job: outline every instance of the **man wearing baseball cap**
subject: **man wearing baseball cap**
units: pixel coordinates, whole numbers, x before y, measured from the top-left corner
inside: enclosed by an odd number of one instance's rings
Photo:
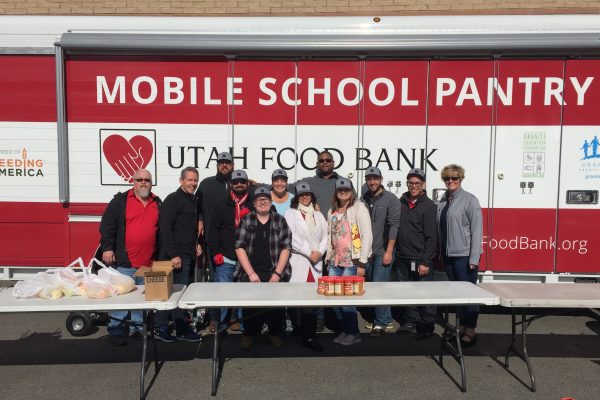
[[[272,200],[269,188],[260,185],[254,192],[253,203],[253,210],[246,216],[242,220],[236,235],[235,250],[240,267],[235,275],[241,280],[248,282],[264,282],[275,283],[288,281],[291,274],[289,259],[291,252],[292,235],[285,218],[272,209]],[[259,333],[264,323],[268,325],[270,342],[276,348],[281,348],[285,312],[284,308],[272,308],[268,309],[243,309],[244,331],[242,336],[241,347],[246,350],[250,348],[255,338]]]
[[[228,152],[220,152],[217,156],[217,171],[216,175],[203,179],[199,185],[197,192],[198,198],[199,230],[201,235],[204,231],[206,237],[210,228],[211,222],[215,207],[223,201],[229,187],[228,186],[234,166],[232,154]]]
[[[407,175],[407,191],[400,197],[401,209],[400,223],[397,239],[395,267],[400,281],[433,281],[433,260],[436,254],[437,234],[436,214],[437,208],[435,204],[426,194],[426,178],[425,173],[422,169],[414,168]],[[397,333],[407,333],[416,332],[416,340],[425,340],[433,335],[436,310],[435,306],[421,306],[419,307],[406,307],[402,316],[398,318],[401,325]]]
[[[366,268],[366,280],[374,282],[386,282],[390,281],[394,252],[400,217],[400,203],[397,197],[385,189],[382,184],[383,178],[380,169],[376,167],[369,167],[365,172],[365,179],[368,190],[364,194],[362,198],[370,213],[373,236],[372,250],[373,254]],[[383,335],[387,330],[393,329],[393,325],[390,306],[383,306],[374,308],[374,317],[371,326],[371,336]]]
[[[215,208],[211,228],[208,232],[207,241],[214,269],[214,281],[219,282],[232,282],[237,262],[235,243],[236,232],[243,218],[250,213],[253,208],[252,199],[248,189],[249,185],[247,174],[242,170],[236,170],[231,173],[230,188],[219,204]],[[221,329],[226,328],[228,324],[226,320],[227,309],[221,309]],[[238,329],[239,325],[232,316],[231,325]]]

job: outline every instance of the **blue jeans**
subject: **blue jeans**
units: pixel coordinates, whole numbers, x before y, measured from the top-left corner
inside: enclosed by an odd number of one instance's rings
[[[126,335],[128,334],[126,326],[123,321],[131,314],[131,320],[132,324],[129,329],[132,333],[140,330],[140,327],[143,323],[143,311],[127,311],[124,310],[120,311],[113,311],[109,313],[110,319],[107,329],[109,335]],[[133,278],[136,285],[144,285],[144,278],[133,276],[137,270],[129,265],[123,266],[116,266],[117,271]],[[113,319],[114,318],[119,319],[120,321]],[[133,325],[135,324],[140,324],[137,326]]]
[[[449,281],[467,281],[476,284],[478,273],[478,268],[471,270],[469,267],[469,256],[459,257],[449,257],[443,256],[443,262]],[[460,319],[460,324],[468,328],[476,329],[479,311],[479,305],[469,305],[467,306],[457,306],[456,309],[457,314]]]
[[[383,255],[374,255],[366,267],[366,282],[389,282],[391,279],[391,272],[394,260],[392,257],[392,264],[383,266]],[[380,306],[374,308],[374,319],[373,324],[385,328],[387,324],[392,322],[391,309],[389,306]]]
[[[214,282],[233,282],[233,276],[235,271],[236,265],[226,262],[220,265],[214,265]],[[227,318],[228,310],[227,308],[220,308],[220,329],[228,327],[228,322]],[[242,309],[237,309],[237,320],[240,321],[242,320]]]
[[[343,332],[349,335],[354,335],[359,334],[357,311],[356,307],[343,307],[339,308],[334,308],[338,320],[342,320]],[[329,265],[328,270],[329,276],[357,276],[357,266],[343,267]]]

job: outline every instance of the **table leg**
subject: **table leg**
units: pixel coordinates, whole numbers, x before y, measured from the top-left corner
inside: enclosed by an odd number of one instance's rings
[[[524,307],[521,311],[521,318],[520,322],[517,322],[515,309],[513,307],[511,314],[511,320],[512,324],[511,333],[511,343],[505,357],[505,367],[509,369],[509,358],[511,353],[513,353],[526,363],[530,379],[531,385],[530,389],[533,393],[537,391],[536,384],[533,368],[528,354],[527,345],[527,330],[531,322],[536,319],[541,318],[541,316],[535,316],[528,319]],[[522,348],[518,349],[515,345],[516,341],[516,325],[521,325],[521,330]]]
[[[155,371],[158,371],[159,366],[158,363],[158,353],[155,339],[153,335],[154,323],[154,311],[144,310],[143,313],[143,339],[142,358],[140,370],[140,399],[144,400],[146,396],[145,391],[145,376],[150,365],[147,366],[148,342],[148,335],[151,334],[151,341],[153,349],[153,355],[155,367]]]
[[[455,315],[455,324],[453,325],[449,323],[448,311],[445,311],[443,319],[443,325],[444,330],[442,335],[441,342],[439,361],[440,366],[443,368],[443,355],[445,350],[459,363],[461,371],[461,383],[460,388],[462,392],[466,392],[467,388],[466,383],[466,370],[462,348],[460,341],[460,331],[459,333],[460,319],[457,313]],[[454,344],[450,341],[453,336]]]
[[[217,391],[224,363],[221,346],[220,339],[221,332],[220,329],[220,310],[216,309],[213,313],[213,323],[215,327],[215,331],[213,339],[212,374],[212,388],[211,395],[215,396]]]

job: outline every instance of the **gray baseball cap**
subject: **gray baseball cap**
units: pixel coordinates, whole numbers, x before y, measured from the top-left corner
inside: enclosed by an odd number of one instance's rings
[[[365,173],[365,177],[372,176],[382,177],[382,174],[380,169],[376,167],[370,167],[366,169]]]
[[[269,188],[265,186],[260,186],[256,188],[254,192],[254,199],[256,199],[259,197],[266,197],[270,199],[271,197],[271,192]]]
[[[233,161],[233,159],[231,153],[227,152],[222,152],[218,154],[217,158],[217,162],[222,161],[234,162]]]
[[[285,178],[287,181],[288,177],[288,176],[285,170],[281,169],[276,169],[272,174],[272,180],[274,180],[277,178]]]
[[[232,182],[234,180],[248,180],[248,177],[245,171],[241,170],[236,170],[232,172],[231,178]]]
[[[348,189],[352,190],[353,189],[352,184],[350,180],[346,178],[339,178],[336,180],[335,187],[336,190],[341,189]]]
[[[407,175],[407,179],[414,176],[414,177],[418,177],[420,180],[425,181],[426,181],[426,178],[425,171],[419,168],[414,168],[409,171]]]
[[[296,189],[296,195],[299,195],[305,193],[313,193],[308,183],[304,181],[301,181],[297,183],[295,187]]]

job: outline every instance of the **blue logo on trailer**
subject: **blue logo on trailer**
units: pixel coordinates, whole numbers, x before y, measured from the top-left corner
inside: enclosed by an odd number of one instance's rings
[[[600,158],[600,154],[598,154],[599,140],[597,134],[593,139],[588,142],[588,140],[584,140],[584,142],[581,148],[579,149],[583,151],[583,158],[580,160],[584,160],[596,158]],[[591,155],[590,152],[590,147],[591,149]]]
[[[578,150],[582,152],[583,157],[580,158],[581,164],[579,170],[585,173],[585,179],[600,179],[600,156],[598,149],[600,142],[597,134],[591,139],[586,139]]]

